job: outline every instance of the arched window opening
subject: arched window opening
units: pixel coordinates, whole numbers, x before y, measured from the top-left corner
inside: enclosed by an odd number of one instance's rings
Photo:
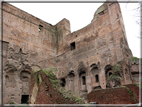
[[[101,86],[95,86],[93,89],[93,90],[102,89]]]
[[[65,87],[66,83],[65,78],[62,78],[61,81],[60,85],[63,87]]]
[[[105,68],[106,80],[108,80],[108,79],[112,74],[112,66],[111,65],[107,65]]]
[[[99,78],[97,74],[96,76],[95,74],[96,82],[99,82]]]
[[[90,66],[91,69],[95,67],[97,67],[97,65],[95,63]]]
[[[85,76],[82,76],[82,84],[85,85],[86,85],[86,80]]]
[[[69,77],[70,78],[75,77],[74,71],[72,71],[74,70],[70,71],[68,75]]]

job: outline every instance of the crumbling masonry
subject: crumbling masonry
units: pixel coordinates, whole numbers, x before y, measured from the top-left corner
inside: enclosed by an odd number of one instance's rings
[[[25,103],[24,99],[28,99],[29,95],[30,76],[33,71],[39,69],[37,66],[41,67],[42,69],[46,69],[50,67],[56,68],[58,72],[54,72],[60,83],[66,90],[70,90],[74,93],[81,96],[85,99],[88,93],[95,89],[104,89],[132,83],[137,82],[138,74],[138,65],[135,63],[131,63],[128,59],[132,57],[132,54],[127,42],[122,15],[119,4],[117,2],[105,3],[97,9],[92,20],[90,24],[83,28],[75,32],[71,33],[70,28],[70,22],[66,19],[62,20],[54,26],[43,21],[13,6],[7,3],[3,2],[2,6],[3,24],[3,104],[9,104],[10,102],[21,103]],[[114,81],[110,81],[110,85],[107,85],[107,81],[109,77],[113,74],[113,66],[117,64],[121,60],[122,69],[122,73],[118,72],[120,78],[121,78],[119,83],[115,83]]]

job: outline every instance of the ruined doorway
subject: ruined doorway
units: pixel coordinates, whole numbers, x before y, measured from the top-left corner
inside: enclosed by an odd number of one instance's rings
[[[69,90],[71,90],[74,94],[74,79],[75,75],[73,70],[69,72],[71,73],[68,74],[69,86]]]
[[[28,104],[29,102],[29,95],[22,95],[21,98],[22,96],[21,100],[21,104]]]
[[[112,70],[112,66],[111,65],[107,65],[105,68],[106,82],[111,75],[112,75],[113,71]]]
[[[100,69],[98,68],[98,64],[97,66],[94,62],[90,67],[91,68],[90,72],[91,78],[91,85],[93,90],[93,87],[99,86],[100,84],[99,79],[99,75]]]
[[[84,71],[80,71],[79,77],[80,85],[80,90],[83,91],[87,91],[86,80],[86,72]]]
[[[81,69],[79,73],[79,88],[80,92],[79,92],[81,99],[82,97],[85,101],[86,100],[88,92],[87,88],[86,79],[86,73],[84,69]]]
[[[27,95],[29,94],[30,80],[30,72],[25,70],[23,70],[22,72],[21,70],[20,77],[22,84],[22,94]]]

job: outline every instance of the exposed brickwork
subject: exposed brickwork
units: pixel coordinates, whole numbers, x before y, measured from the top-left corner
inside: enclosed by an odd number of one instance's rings
[[[139,95],[140,95],[139,91],[139,87],[133,84],[129,84],[127,85],[123,85],[129,88],[133,93],[133,95],[139,103]],[[142,92],[141,95],[142,97]]]
[[[33,95],[31,101],[37,103],[53,103],[48,97],[49,97],[44,89],[46,85],[43,83],[39,86],[33,82],[34,80],[34,75],[31,76],[31,83],[29,82],[30,78],[31,72],[37,70],[40,66],[42,69],[46,69],[50,67],[56,68],[58,70],[55,74],[58,80],[62,83],[64,82],[64,87],[66,90],[70,90],[74,93],[86,99],[87,94],[94,89],[106,89],[107,85],[107,81],[110,75],[108,74],[112,73],[112,68],[119,60],[125,59],[126,63],[121,64],[123,70],[120,82],[121,85],[130,84],[135,81],[138,82],[138,72],[130,72],[133,70],[135,71],[139,69],[133,66],[131,71],[130,71],[128,59],[133,56],[127,42],[123,20],[119,3],[115,2],[116,3],[104,3],[97,9],[91,22],[85,27],[75,32],[71,33],[70,28],[70,22],[65,18],[59,22],[54,26],[39,19],[11,5],[7,3],[3,2],[2,5],[3,27],[3,92],[3,104],[9,104],[10,102],[21,103],[21,95]],[[69,101],[69,102],[60,95],[51,85],[49,89],[51,93],[54,103],[74,103],[75,102]],[[71,44],[75,42],[74,49],[71,49]],[[45,79],[50,86],[51,84],[47,81],[49,81],[46,76]],[[34,89],[29,91],[29,83],[31,89]],[[40,92],[37,92],[38,88],[40,89]],[[43,98],[44,100],[39,99]],[[43,95],[40,93],[44,93]]]
[[[71,100],[64,97],[63,96],[56,88],[55,89],[51,83],[50,84],[49,77],[43,72],[41,72],[42,78],[43,76],[43,81],[40,83],[38,91],[35,102],[35,104],[75,104],[76,102]],[[35,84],[35,79],[31,79],[30,96],[32,93],[34,84],[33,86],[34,82]],[[40,72],[35,72],[37,73],[32,74],[32,78],[33,77],[38,73]],[[30,98],[30,102],[31,104],[31,100]],[[45,87],[47,86],[50,88]]]
[[[138,64],[134,64],[133,66],[132,64],[131,71],[132,72],[138,72],[139,70],[139,65]]]
[[[127,88],[122,87],[118,88],[106,89],[101,90],[97,90],[90,92],[87,96],[87,101],[90,102],[97,102],[97,104],[132,104],[139,103],[138,97],[139,93],[138,89],[139,91],[139,88],[138,87],[132,84],[128,85],[125,85],[133,92],[133,96],[137,99],[136,100],[135,102],[130,95],[130,93],[125,89]]]

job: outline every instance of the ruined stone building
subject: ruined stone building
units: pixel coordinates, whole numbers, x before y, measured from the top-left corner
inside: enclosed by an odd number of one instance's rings
[[[128,59],[132,57],[131,51],[129,48],[125,31],[124,24],[120,7],[118,2],[105,3],[98,8],[95,13],[93,17],[91,22],[85,27],[75,32],[71,33],[70,28],[70,24],[69,20],[65,19],[62,20],[55,25],[54,26],[35,17],[7,3],[3,2],[2,6],[3,24],[3,69],[3,103],[8,104],[11,102],[19,103],[23,103],[26,101],[23,99],[28,99],[29,95],[29,91],[30,77],[32,71],[39,69],[37,66],[41,67],[42,69],[46,69],[50,67],[57,69],[56,76],[60,82],[60,83],[66,90],[70,90],[74,93],[79,95],[85,99],[88,93],[95,89],[104,89],[121,85],[128,84],[135,82],[137,83],[139,72],[137,63],[131,63]],[[113,74],[113,66],[117,64],[120,60],[122,63],[122,72],[117,72],[121,79],[118,84],[112,82],[111,86],[107,86],[107,81],[109,77]]]

